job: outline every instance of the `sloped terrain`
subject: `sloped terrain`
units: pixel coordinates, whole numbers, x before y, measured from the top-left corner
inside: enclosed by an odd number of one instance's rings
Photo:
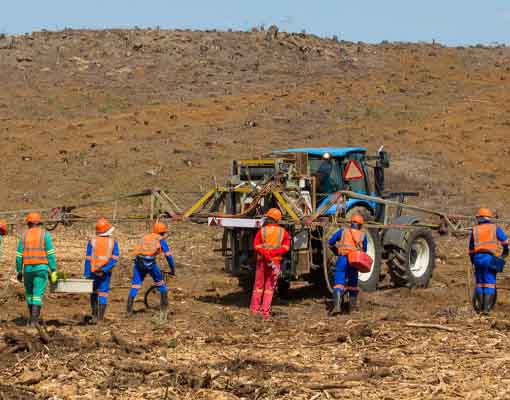
[[[395,187],[417,189],[435,197],[444,204],[444,197],[472,206],[480,199],[495,207],[505,207],[496,195],[508,189],[504,159],[510,150],[506,141],[508,126],[509,49],[503,48],[452,48],[423,44],[382,44],[377,46],[339,42],[304,35],[266,32],[239,33],[138,30],[132,31],[84,31],[42,32],[22,37],[7,37],[0,40],[1,90],[0,97],[0,130],[4,148],[3,179],[8,188],[0,200],[4,209],[18,202],[41,205],[73,201],[80,195],[98,196],[156,185],[186,191],[200,191],[200,183],[210,185],[209,176],[223,177],[233,156],[256,156],[275,148],[305,145],[367,145],[372,151],[384,144],[395,160]],[[161,172],[155,177],[143,173],[152,167]]]
[[[481,204],[498,209],[501,215],[510,215],[507,203],[510,112],[510,50],[506,48],[447,48],[439,45],[388,43],[370,45],[271,31],[235,32],[202,32],[149,30],[67,31],[0,37],[0,133],[2,148],[0,210],[62,205],[156,186],[168,189],[182,206],[187,206],[212,184],[212,176],[221,182],[233,158],[257,156],[277,147],[365,145],[373,152],[383,144],[393,157],[387,189],[421,191],[420,205],[469,214]],[[474,316],[467,301],[465,239],[440,239],[439,264],[431,287],[423,290],[389,289],[363,296],[361,314],[328,319],[323,296],[298,283],[287,300],[277,300],[274,321],[262,325],[247,314],[248,297],[222,271],[222,261],[217,252],[220,231],[181,223],[174,225],[170,242],[178,260],[178,278],[170,280],[172,312],[169,322],[163,323],[139,301],[134,319],[123,318],[131,267],[128,249],[145,225],[118,226],[122,255],[114,280],[108,323],[100,327],[81,325],[89,303],[84,296],[48,295],[44,310],[51,341],[43,345],[33,330],[23,327],[25,309],[21,287],[11,280],[16,238],[8,237],[1,266],[0,308],[0,394],[5,398],[44,398],[53,395],[64,399],[105,398],[192,399],[463,398],[507,398],[508,305],[507,278],[501,275],[498,309],[491,319]],[[85,239],[92,233],[89,226],[54,231],[61,269],[80,275]],[[415,326],[416,322],[440,325],[440,329]]]

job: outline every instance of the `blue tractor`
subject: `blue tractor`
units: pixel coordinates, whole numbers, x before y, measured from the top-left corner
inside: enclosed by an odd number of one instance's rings
[[[366,148],[346,147],[342,148],[329,147],[325,148],[301,148],[278,151],[274,154],[294,154],[299,153],[307,155],[308,161],[309,174],[315,177],[317,184],[316,189],[318,198],[317,209],[327,204],[333,194],[341,190],[349,190],[361,194],[373,196],[381,196],[384,189],[384,168],[389,167],[389,159],[387,153],[379,150],[379,156],[375,157],[376,163],[374,170],[379,172],[375,175],[374,187],[370,185],[368,158]],[[349,199],[345,206],[345,211],[349,212],[354,209],[367,217],[375,218],[380,211],[377,203],[369,200]],[[324,211],[323,215],[335,215],[338,211],[335,204]]]
[[[374,155],[367,155],[367,149],[359,147],[338,148],[334,147],[319,148],[298,148],[276,151],[261,159],[237,160],[233,161],[231,174],[224,187],[218,187],[208,193],[186,213],[185,217],[224,228],[222,252],[225,257],[225,271],[238,277],[242,286],[250,290],[254,273],[255,255],[252,244],[254,236],[266,210],[272,207],[280,208],[285,217],[283,223],[292,236],[292,248],[285,261],[279,284],[280,293],[285,293],[292,280],[304,280],[331,288],[330,283],[334,266],[334,256],[326,245],[327,240],[342,222],[355,213],[364,215],[365,220],[375,223],[367,229],[369,241],[368,252],[374,261],[371,271],[360,275],[360,287],[367,291],[374,291],[388,273],[395,286],[424,287],[428,285],[435,265],[435,244],[429,228],[401,229],[395,226],[412,226],[420,222],[418,216],[402,215],[402,208],[397,206],[392,215],[388,215],[387,207],[377,199],[393,199],[402,204],[407,196],[418,196],[412,192],[385,192],[385,169],[390,167],[389,155],[382,148]],[[332,200],[342,191],[354,192],[364,198],[348,198],[343,204]],[[305,223],[308,216],[319,213],[319,218],[312,224]]]

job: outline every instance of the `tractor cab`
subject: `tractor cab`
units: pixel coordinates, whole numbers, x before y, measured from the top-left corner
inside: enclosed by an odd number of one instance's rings
[[[341,190],[349,190],[360,194],[380,196],[384,186],[384,177],[383,168],[389,167],[389,157],[381,148],[376,156],[367,156],[367,148],[355,147],[346,147],[342,148],[332,147],[322,148],[303,148],[291,149],[275,152],[275,154],[288,154],[293,153],[306,155],[309,175],[315,177],[317,197],[317,208],[328,202],[332,194]],[[349,199],[344,212],[356,206],[364,207],[372,215],[376,215],[377,204],[373,202],[355,199]],[[371,187],[368,160],[378,160],[374,167],[375,187]],[[332,205],[324,214],[331,215],[337,212],[336,205]]]

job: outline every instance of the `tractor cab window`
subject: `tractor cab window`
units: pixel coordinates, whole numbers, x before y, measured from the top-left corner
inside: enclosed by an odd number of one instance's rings
[[[358,166],[361,167],[364,176],[360,179],[347,180],[343,183],[345,188],[354,192],[362,194],[369,194],[368,185],[368,171],[365,164],[364,160],[364,156],[361,154],[350,154],[348,158],[343,160],[341,164],[342,177],[345,172],[345,168],[346,168],[350,160],[356,161]]]
[[[341,176],[337,160],[333,159],[326,160],[322,159],[309,159],[310,174],[316,177],[317,191],[318,195],[333,193],[341,189]]]

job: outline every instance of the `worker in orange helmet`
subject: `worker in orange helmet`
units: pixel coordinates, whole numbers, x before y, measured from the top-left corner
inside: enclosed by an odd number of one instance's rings
[[[350,227],[345,229],[340,229],[329,239],[328,244],[332,252],[338,257],[335,266],[333,294],[333,307],[331,311],[332,316],[342,313],[342,300],[345,292],[349,292],[349,302],[344,302],[344,307],[346,311],[357,310],[357,300],[359,291],[358,282],[358,270],[349,264],[348,257],[349,253],[355,251],[367,251],[368,244],[367,235],[361,230],[365,220],[361,214],[353,214],[350,220]]]
[[[90,302],[93,322],[99,321],[103,322],[108,302],[108,297],[112,274],[112,270],[118,262],[119,256],[119,246],[116,240],[111,237],[115,229],[109,221],[103,218],[97,220],[95,227],[96,235],[88,241],[84,266],[84,276],[89,279],[93,279],[93,292],[90,296]]]
[[[28,228],[23,234],[18,244],[16,259],[16,269],[18,281],[24,282],[25,294],[29,312],[29,324],[39,329],[39,319],[44,295],[49,277],[52,284],[57,282],[57,270],[56,254],[50,233],[43,227],[41,215],[36,212],[27,214],[26,221]]]
[[[142,285],[146,275],[149,274],[158,288],[160,293],[160,308],[162,319],[166,319],[166,315],[168,307],[168,290],[162,273],[157,263],[157,257],[160,253],[164,255],[169,266],[171,275],[175,276],[175,262],[165,237],[168,232],[168,228],[166,224],[162,222],[156,222],[153,227],[153,232],[145,235],[135,249],[134,254],[134,260],[132,284],[128,297],[127,306],[127,314],[132,316],[134,300],[137,294]]]
[[[276,208],[271,208],[265,215],[266,218],[263,226],[257,233],[254,240],[254,248],[257,254],[257,259],[255,279],[251,301],[250,310],[254,315],[260,315],[265,319],[270,319],[270,309],[272,302],[273,296],[281,270],[281,264],[283,256],[290,250],[291,241],[289,233],[282,227],[277,224],[282,218],[282,214],[280,210]]]
[[[473,306],[476,311],[485,314],[489,314],[496,301],[496,274],[503,271],[505,260],[509,254],[509,249],[508,238],[502,229],[492,222],[493,214],[491,210],[486,208],[480,208],[477,213],[476,218],[477,222],[472,231],[469,244],[469,253],[472,264],[475,270],[476,285],[475,292],[473,296]],[[501,244],[502,252],[498,257],[497,254],[499,248],[498,242]]]

